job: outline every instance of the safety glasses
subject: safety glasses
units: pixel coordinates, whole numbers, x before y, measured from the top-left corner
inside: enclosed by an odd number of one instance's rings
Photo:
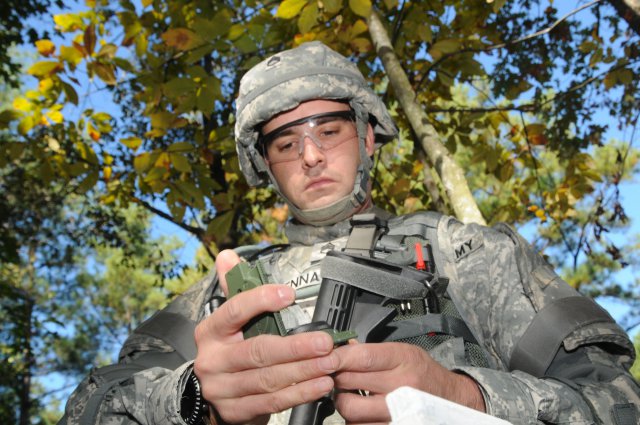
[[[262,147],[264,157],[272,164],[297,160],[303,155],[305,139],[310,139],[321,151],[327,151],[357,137],[357,132],[354,111],[348,110],[323,113],[314,115],[290,122],[260,137],[259,142]]]

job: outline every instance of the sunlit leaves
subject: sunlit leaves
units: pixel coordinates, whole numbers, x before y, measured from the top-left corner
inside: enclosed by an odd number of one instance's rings
[[[46,39],[42,39],[35,42],[36,47],[39,53],[43,56],[47,57],[51,55],[55,52],[55,46],[51,40]]]
[[[43,77],[51,75],[57,72],[62,70],[62,67],[60,63],[55,61],[42,61],[34,64],[27,70],[27,73],[36,77]]]
[[[367,18],[370,14],[372,5],[370,0],[349,0],[349,7],[356,15]]]
[[[290,19],[298,15],[301,11],[303,7],[307,4],[307,0],[283,0],[280,4],[278,8],[275,16],[281,18],[286,19]]]

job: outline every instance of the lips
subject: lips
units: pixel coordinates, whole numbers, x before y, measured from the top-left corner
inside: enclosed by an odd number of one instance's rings
[[[328,178],[315,178],[311,180],[304,186],[305,190],[309,190],[318,189],[323,187],[334,182],[332,179]]]

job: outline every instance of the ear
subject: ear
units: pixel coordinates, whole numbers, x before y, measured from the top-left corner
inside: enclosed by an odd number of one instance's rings
[[[365,140],[365,149],[367,153],[368,156],[370,157],[374,154],[375,150],[375,135],[371,124],[368,124],[367,129],[367,134]]]

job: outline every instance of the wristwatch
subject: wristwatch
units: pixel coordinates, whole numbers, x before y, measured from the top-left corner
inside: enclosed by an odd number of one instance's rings
[[[180,407],[180,415],[187,425],[201,425],[208,422],[208,406],[202,395],[199,381],[192,370],[187,379],[186,385],[181,398]]]

